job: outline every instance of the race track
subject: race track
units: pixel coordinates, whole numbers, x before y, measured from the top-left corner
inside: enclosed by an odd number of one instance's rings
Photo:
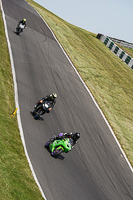
[[[7,26],[9,38],[11,45],[16,75],[16,79],[18,88],[18,98],[19,102],[21,119],[24,135],[27,151],[33,167],[41,187],[45,194],[47,200],[123,200],[133,200],[133,175],[106,123],[91,97],[73,68],[47,26],[34,9],[27,4],[24,0],[2,0]],[[61,159],[56,159],[50,156],[49,152],[44,148],[44,144],[49,140],[51,136],[56,135],[61,132],[68,132],[70,131],[77,131],[81,133],[81,138],[73,150],[67,154],[62,154]],[[50,114],[45,114],[43,117],[44,120],[34,120],[30,112],[32,111],[35,103],[47,94],[50,94],[55,91],[58,95],[57,102]],[[23,33],[18,37],[14,32],[19,20],[27,18],[27,26]]]

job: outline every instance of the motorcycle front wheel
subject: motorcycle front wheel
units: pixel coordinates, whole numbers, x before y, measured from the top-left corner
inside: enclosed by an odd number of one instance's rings
[[[61,147],[60,149],[56,148],[52,153],[51,151],[51,156],[55,156],[60,155],[63,151],[63,149]]]
[[[17,30],[16,31],[16,32],[18,36],[21,32],[21,29],[19,27],[15,29]]]
[[[44,114],[44,110],[43,112],[41,108],[38,108],[40,109],[36,111],[35,109],[33,112],[34,118],[36,119],[40,118],[40,116]]]

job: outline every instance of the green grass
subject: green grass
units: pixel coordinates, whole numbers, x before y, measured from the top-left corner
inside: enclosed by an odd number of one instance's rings
[[[42,196],[35,182],[30,170],[29,165],[25,156],[23,146],[21,140],[16,117],[11,117],[11,113],[15,110],[14,95],[14,88],[11,69],[10,62],[7,45],[4,30],[2,17],[0,11],[0,100],[1,104],[0,109],[0,199],[3,200],[42,200]]]
[[[74,26],[61,19],[37,4],[30,0],[26,0],[40,13],[51,28],[69,56],[98,103],[109,122],[133,167],[133,122],[132,124],[133,116],[133,108],[132,104],[133,100],[133,70],[131,69],[119,59],[101,42],[96,38],[96,34],[87,31]],[[0,199],[3,200],[22,200],[38,200],[43,199],[31,173],[27,160],[25,156],[18,128],[17,119],[10,116],[15,107],[14,100],[14,89],[8,51],[5,36],[2,18],[0,12],[0,100],[1,104],[0,111],[0,155],[1,153],[0,162]]]
[[[133,122],[132,124],[133,118],[133,70],[130,68],[107,48],[103,43],[96,38],[96,34],[87,31],[68,23],[31,0],[27,0],[42,16],[51,28],[57,38],[67,53],[71,60],[75,66],[96,100],[102,110],[113,130],[120,143],[128,158],[133,167]],[[131,52],[133,50],[127,49]]]

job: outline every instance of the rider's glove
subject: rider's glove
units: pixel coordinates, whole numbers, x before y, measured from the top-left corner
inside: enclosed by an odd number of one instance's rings
[[[55,139],[56,137],[54,134],[52,138]]]
[[[55,141],[56,137],[55,135],[49,140],[53,143]]]

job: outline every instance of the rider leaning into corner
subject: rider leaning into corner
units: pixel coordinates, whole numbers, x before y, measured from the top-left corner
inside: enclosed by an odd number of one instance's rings
[[[77,143],[77,141],[80,137],[80,133],[79,132],[75,132],[75,133],[70,132],[68,133],[61,133],[57,136],[54,135],[52,139],[51,137],[51,142],[55,142],[53,141],[66,138],[72,138],[73,140],[73,144],[72,149],[76,143]]]
[[[40,104],[44,103],[45,101],[49,101],[51,105],[51,108],[53,108],[56,102],[57,94],[55,93],[50,94],[52,95],[48,95],[43,98],[39,101],[37,103],[35,106],[36,107]],[[50,112],[50,111],[49,110],[49,112]]]
[[[23,19],[18,22],[18,26],[21,24],[25,26],[24,29],[26,26],[26,19],[25,18]]]

